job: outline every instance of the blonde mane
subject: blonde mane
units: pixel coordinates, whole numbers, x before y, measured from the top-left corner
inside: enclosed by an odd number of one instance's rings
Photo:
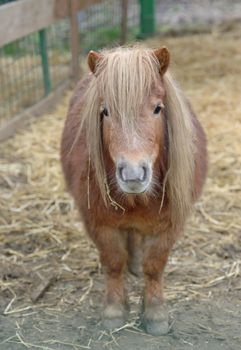
[[[122,126],[123,130],[134,131],[137,127],[138,115],[144,98],[150,94],[152,85],[158,81],[159,73],[159,63],[152,50],[137,47],[133,48],[119,48],[107,51],[101,51],[102,59],[98,62],[95,73],[88,86],[85,95],[82,113],[80,131],[84,127],[87,137],[91,164],[94,169],[101,193],[106,205],[110,199],[103,159],[100,113],[101,104],[104,103],[111,116],[118,119]],[[191,112],[187,105],[186,101],[169,72],[164,75],[165,101],[165,107],[167,111],[167,117],[169,144],[168,157],[168,170],[166,178],[166,188],[168,200],[171,210],[171,219],[174,226],[179,225],[183,223],[192,206],[195,150],[194,141],[194,131]]]

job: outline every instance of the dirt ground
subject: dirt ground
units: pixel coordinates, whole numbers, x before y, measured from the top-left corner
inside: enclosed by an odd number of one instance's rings
[[[68,103],[69,93],[54,112],[33,121],[28,127],[6,143],[0,145],[0,346],[0,350],[41,349],[48,350],[67,349],[130,349],[134,350],[181,349],[241,349],[241,285],[240,274],[241,252],[241,147],[240,142],[241,128],[240,85],[241,63],[241,26],[231,26],[227,32],[217,28],[210,34],[203,34],[174,38],[155,38],[146,43],[151,46],[167,45],[172,53],[172,68],[195,109],[208,135],[210,164],[209,175],[202,198],[196,205],[195,212],[188,222],[184,235],[173,250],[165,274],[166,282],[165,293],[170,315],[170,330],[168,336],[156,337],[145,334],[140,324],[139,315],[142,281],[132,276],[126,276],[131,306],[131,313],[127,324],[122,328],[111,333],[103,329],[100,316],[103,304],[104,284],[97,252],[84,233],[72,200],[65,189],[59,162],[59,142]]]

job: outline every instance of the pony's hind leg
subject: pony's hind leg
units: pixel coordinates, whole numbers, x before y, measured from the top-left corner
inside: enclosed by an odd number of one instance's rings
[[[127,252],[125,247],[126,236],[115,230],[105,227],[98,230],[95,241],[100,254],[100,258],[103,268],[104,266],[106,277],[106,302],[103,316],[104,325],[108,328],[113,329],[122,326],[126,318],[128,309],[127,300],[124,288],[124,278],[123,274],[127,261]]]
[[[139,233],[134,230],[129,230],[128,233],[127,246],[128,244],[128,266],[129,272],[136,276],[140,277],[143,273],[142,268],[143,247],[143,238]]]
[[[163,246],[162,237],[158,237],[147,239],[146,242],[146,246],[144,252],[143,265],[143,269],[145,281],[145,285],[143,307],[143,314],[142,319],[147,332],[151,334],[156,335],[166,334],[169,328],[168,319],[168,313],[166,305],[164,304],[163,291],[163,272],[168,259],[169,253],[171,247]]]

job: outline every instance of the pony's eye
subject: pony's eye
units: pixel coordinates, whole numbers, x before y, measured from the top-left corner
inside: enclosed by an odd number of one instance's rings
[[[153,114],[154,113],[156,115],[160,113],[161,111],[161,106],[158,104],[154,110]]]
[[[102,113],[104,116],[108,116],[108,114],[109,116],[108,111],[106,107],[104,109],[103,107]]]

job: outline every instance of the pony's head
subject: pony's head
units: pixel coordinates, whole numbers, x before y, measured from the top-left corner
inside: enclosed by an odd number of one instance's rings
[[[106,186],[110,186],[114,182],[122,194],[153,194],[158,184],[160,191],[163,186],[160,182],[160,170],[165,159],[167,176],[167,190],[169,194],[169,200],[182,211],[187,210],[189,200],[191,203],[190,184],[192,180],[194,159],[193,152],[193,131],[191,114],[182,95],[167,71],[169,63],[169,52],[165,47],[155,50],[133,47],[135,48],[118,48],[113,50],[97,52],[91,51],[88,56],[88,64],[93,76],[87,89],[83,114],[82,125],[86,127],[91,162],[94,168],[103,198],[106,200]],[[111,163],[111,180],[106,170],[106,162]]]
[[[155,179],[154,167],[161,153],[164,152],[165,142],[164,98],[163,75],[166,71],[169,63],[169,53],[165,47],[155,51],[139,49],[119,49],[106,53],[90,52],[88,58],[89,67],[94,74],[98,85],[100,101],[100,108],[99,112],[102,124],[103,148],[108,154],[115,170],[115,180],[120,190],[124,193],[139,194],[145,192],[151,192],[154,187]]]

